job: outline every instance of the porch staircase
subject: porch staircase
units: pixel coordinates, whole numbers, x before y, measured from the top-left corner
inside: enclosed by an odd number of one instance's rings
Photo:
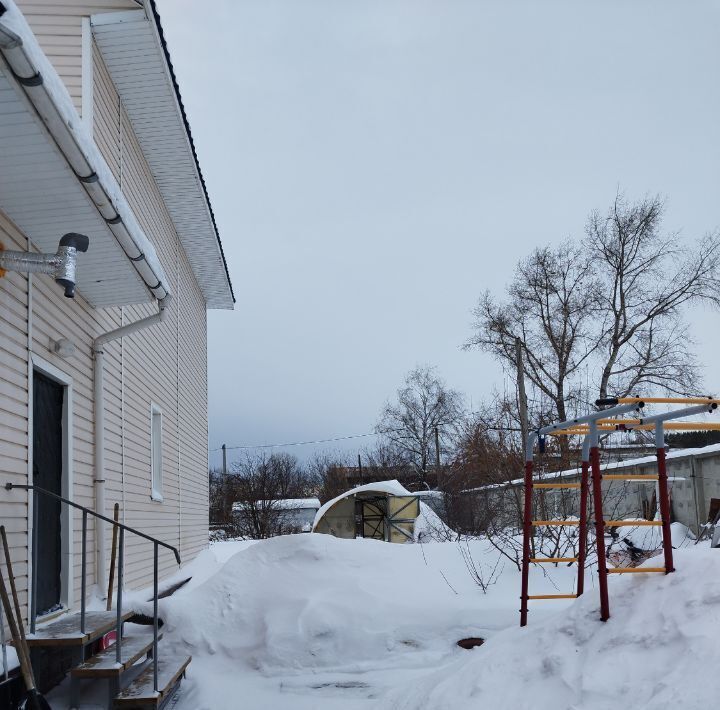
[[[82,512],[81,592],[80,611],[65,613],[45,622],[36,614],[37,572],[37,542],[33,535],[30,625],[27,642],[38,685],[44,693],[66,675],[70,677],[70,707],[79,710],[83,707],[81,697],[89,684],[106,686],[106,707],[142,710],[164,708],[168,706],[177,692],[191,659],[189,655],[166,652],[159,644],[162,638],[161,623],[158,614],[158,559],[160,546],[172,551],[178,564],[180,560],[178,550],[165,542],[102,515],[40,487],[7,483],[5,489],[19,488],[32,491],[34,498],[33,511],[37,517],[37,496],[47,496]],[[90,611],[86,609],[87,535],[88,520],[90,516],[114,526],[118,539],[117,590],[116,608],[112,611]],[[153,543],[153,616],[136,616],[134,612],[123,607],[124,538],[127,532]],[[93,705],[97,707],[97,693],[93,692]]]
[[[106,706],[110,708],[141,709],[166,707],[176,692],[191,660],[189,655],[162,654],[159,646],[157,667],[158,683],[155,691],[153,656],[154,635],[152,627],[134,624],[129,621],[134,613],[127,610],[121,614],[123,632],[120,647],[120,661],[117,660],[117,646],[115,642],[97,651],[98,643],[107,633],[116,629],[117,617],[115,612],[85,612],[85,633],[80,633],[80,613],[66,614],[55,620],[37,627],[34,633],[26,637],[33,661],[39,661],[40,650],[45,651],[45,663],[34,662],[33,667],[45,665],[52,654],[70,656],[70,708],[82,709],[81,692],[88,685],[106,684]],[[163,638],[159,632],[158,641]]]

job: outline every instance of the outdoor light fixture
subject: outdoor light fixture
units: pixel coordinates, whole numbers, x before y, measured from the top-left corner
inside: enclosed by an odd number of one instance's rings
[[[89,244],[89,238],[85,235],[77,233],[67,233],[60,239],[58,251],[54,254],[14,251],[3,250],[0,244],[0,277],[4,275],[4,270],[27,273],[41,273],[52,275],[57,283],[64,288],[64,295],[68,298],[75,298],[77,252],[87,252]]]

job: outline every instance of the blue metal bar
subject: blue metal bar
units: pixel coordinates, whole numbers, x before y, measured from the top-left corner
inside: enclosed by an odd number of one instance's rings
[[[643,408],[645,403],[639,402],[637,403],[625,404],[612,407],[608,409],[598,411],[570,420],[546,426],[539,429],[537,433],[540,435],[560,430],[569,429],[581,424],[588,423],[604,418],[615,416]]]
[[[124,526],[120,526],[119,535],[119,539],[117,583],[117,597],[116,620],[116,662],[121,663],[122,626],[122,607],[123,585],[124,557]]]
[[[157,648],[158,644],[158,557],[158,545],[156,541],[154,545],[154,557],[153,598],[153,667],[154,691],[158,693],[158,652]]]
[[[87,511],[83,509],[82,522],[82,541],[81,564],[81,609],[80,622],[81,634],[85,634],[86,600],[86,579],[87,557]]]
[[[711,403],[687,407],[682,409],[665,412],[641,418],[641,424],[647,424],[672,420],[703,413],[712,413],[717,407],[717,403]]]

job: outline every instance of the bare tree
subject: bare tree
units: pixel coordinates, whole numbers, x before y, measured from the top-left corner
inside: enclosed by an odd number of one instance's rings
[[[553,405],[553,418],[567,419],[567,403],[578,399],[577,376],[598,345],[598,337],[593,328],[593,305],[596,301],[598,285],[593,273],[591,261],[584,249],[568,241],[554,249],[547,247],[535,249],[530,256],[519,263],[513,280],[508,289],[508,301],[498,303],[488,291],[483,295],[475,311],[475,334],[464,344],[466,349],[476,347],[495,356],[508,370],[515,368],[515,338],[519,337],[523,345],[526,375],[536,390],[546,397]]]
[[[486,292],[475,310],[474,335],[464,344],[493,354],[509,371],[515,367],[514,337],[519,337],[523,345],[526,377],[530,380],[534,422],[541,425],[546,418],[566,420],[597,397],[618,396],[660,388],[677,394],[697,390],[701,380],[682,312],[688,303],[703,301],[717,306],[720,302],[720,237],[713,233],[693,245],[661,232],[663,204],[659,197],[649,198],[630,204],[620,194],[607,214],[592,213],[586,227],[586,238],[580,245],[567,241],[557,248],[541,247],[519,263],[505,301],[498,301]]]
[[[394,442],[380,439],[371,447],[363,449],[364,469],[369,480],[378,480],[397,479],[402,483],[415,476],[413,461],[407,450]]]
[[[448,388],[432,367],[422,366],[414,369],[406,376],[404,384],[397,392],[397,401],[385,405],[375,431],[384,436],[388,442],[406,457],[422,483],[434,462],[435,433],[437,429],[442,454],[448,451],[463,411],[461,394]]]
[[[348,480],[348,467],[346,461],[339,456],[322,453],[312,457],[307,465],[307,476],[312,481],[320,501],[323,504],[347,491],[350,486]]]
[[[678,239],[677,235],[662,235],[661,230],[664,203],[657,195],[630,204],[619,193],[607,214],[592,212],[586,228],[592,261],[600,271],[604,286],[599,292],[598,308],[602,326],[599,352],[599,393],[601,397],[622,396],[656,387],[679,394],[697,390],[700,380],[699,369],[681,312],[682,306],[694,301],[704,301],[717,305],[720,299],[718,272],[720,265],[720,240],[717,234],[707,236],[694,246]]]
[[[262,454],[248,454],[245,458],[233,465],[233,472],[230,481],[233,504],[233,518],[237,534],[256,539],[261,539],[292,531],[288,519],[288,511],[280,504],[281,499],[301,497],[309,493],[309,483],[296,458],[286,454],[273,454],[269,456]]]

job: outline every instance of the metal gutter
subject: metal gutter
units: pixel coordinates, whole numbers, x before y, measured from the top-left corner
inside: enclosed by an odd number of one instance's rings
[[[152,245],[139,226],[109,168],[91,138],[83,135],[84,127],[68,96],[62,96],[58,87],[63,85],[37,44],[33,47],[34,38],[19,10],[12,11],[12,5],[5,3],[0,14],[0,51],[10,71],[42,121],[58,148],[150,292],[160,302],[170,294],[169,282]],[[27,28],[28,37],[22,37],[14,30]],[[5,24],[7,17],[11,22],[11,26]]]

